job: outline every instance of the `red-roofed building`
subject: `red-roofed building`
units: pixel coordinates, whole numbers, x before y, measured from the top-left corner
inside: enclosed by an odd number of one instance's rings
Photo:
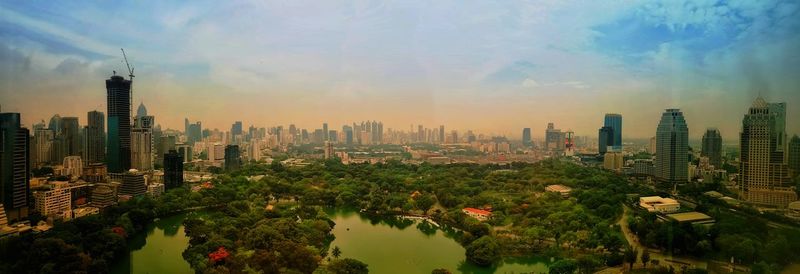
[[[492,212],[484,210],[473,208],[465,208],[461,211],[469,216],[479,220],[482,221],[489,220],[487,219],[491,218]]]

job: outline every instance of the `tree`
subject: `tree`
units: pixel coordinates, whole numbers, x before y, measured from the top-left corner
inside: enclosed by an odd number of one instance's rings
[[[467,260],[476,264],[480,266],[490,266],[500,258],[500,247],[496,240],[489,236],[482,236],[482,237],[474,241],[466,247],[466,254]]]
[[[646,249],[645,249],[642,254],[641,257],[641,261],[643,265],[644,268],[647,268],[647,264],[650,260],[650,254],[648,250]]]
[[[339,247],[337,246],[336,246],[332,249],[332,253],[331,253],[334,258],[337,259],[341,256],[342,253]]]
[[[634,248],[630,247],[625,250],[624,255],[624,261],[628,263],[629,264],[629,268],[632,269],[633,265],[637,260],[638,251]]]
[[[344,258],[346,259],[336,260],[330,263],[327,267],[328,271],[332,272],[334,274],[368,274],[368,265],[364,263],[354,259],[348,258]]]
[[[549,273],[552,274],[572,274],[576,271],[578,267],[576,262],[577,261],[569,259],[565,259],[567,260],[559,260],[550,265],[549,269]]]

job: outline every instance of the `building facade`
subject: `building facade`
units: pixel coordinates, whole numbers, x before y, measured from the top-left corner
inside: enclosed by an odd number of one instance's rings
[[[741,152],[740,169],[740,182],[743,200],[758,205],[784,207],[797,199],[797,194],[790,186],[790,180],[788,172],[788,167],[784,160],[784,148],[779,145],[785,125],[777,125],[785,122],[785,114],[773,106],[782,104],[768,104],[763,98],[757,97],[742,121],[742,131],[740,135],[740,148]]]
[[[29,200],[30,190],[30,143],[29,130],[21,126],[20,117],[20,113],[0,113],[0,138],[3,142],[0,146],[0,201],[4,206],[9,221],[15,221],[27,217],[30,204]]]
[[[613,151],[622,151],[622,115],[613,113],[605,114],[604,121],[604,127],[610,127],[612,130],[612,137],[609,142],[611,147]]]
[[[164,156],[164,183],[166,188],[169,189],[183,185],[183,165],[184,159],[182,154],[175,150],[171,150],[166,154]]]
[[[83,159],[87,164],[98,163],[103,163],[105,160],[105,151],[106,147],[105,142],[105,117],[103,112],[97,111],[90,111],[87,115],[88,120],[87,124],[84,128],[84,142]]]
[[[688,181],[688,127],[682,112],[678,109],[667,109],[662,115],[657,129],[656,140],[655,177],[662,182],[677,183],[683,183]]]
[[[722,169],[722,138],[720,132],[715,128],[707,129],[702,138],[701,156],[708,157],[709,163],[717,169]]]
[[[115,173],[120,173],[129,170],[131,166],[131,88],[132,82],[123,78],[122,76],[115,75],[106,80],[107,98],[108,131],[107,148],[107,152],[108,172]]]

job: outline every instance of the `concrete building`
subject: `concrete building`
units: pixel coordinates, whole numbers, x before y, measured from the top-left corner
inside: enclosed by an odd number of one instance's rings
[[[145,178],[144,173],[134,169],[132,169],[127,172],[121,175],[119,179],[121,179],[121,184],[118,191],[118,195],[127,195],[133,197],[144,195],[147,191],[146,181]]]
[[[91,111],[87,113],[88,122],[84,129],[84,142],[83,159],[87,164],[96,163],[103,163],[105,160],[105,152],[106,148],[105,139],[106,135],[105,130],[105,118],[103,112],[95,111]]]
[[[108,171],[112,173],[120,173],[128,170],[131,166],[131,103],[130,92],[132,81],[126,80],[121,76],[115,75],[106,81],[107,95],[108,135],[107,152]]]
[[[64,213],[71,213],[71,201],[72,197],[70,189],[68,188],[69,182],[53,182],[53,189],[44,191],[38,191],[34,192],[35,206],[35,210],[43,216],[56,215],[61,215]]]
[[[619,114],[613,113],[605,114],[604,121],[604,127],[608,127],[612,129],[612,138],[609,143],[613,151],[618,152],[622,152],[622,116]]]
[[[606,154],[605,152],[603,166],[606,169],[616,171],[618,172],[621,171],[624,165],[624,157],[622,153],[623,152],[607,152]]]
[[[794,135],[789,142],[788,147],[788,167],[791,171],[792,177],[800,176],[800,137]]]
[[[546,193],[547,192],[553,192],[558,193],[563,197],[569,197],[570,194],[572,190],[571,188],[563,185],[550,185],[545,188]]]
[[[225,170],[229,171],[233,171],[237,170],[241,168],[241,157],[239,147],[238,145],[229,145],[225,147],[224,154],[225,166]]]
[[[91,199],[91,204],[95,207],[99,208],[103,208],[111,205],[116,204],[117,199],[116,198],[117,194],[113,186],[109,184],[99,184],[95,186],[92,192]]]
[[[680,204],[676,200],[669,198],[664,198],[657,196],[650,196],[646,197],[639,197],[639,205],[650,212],[665,213],[670,213],[678,211],[680,208]]]
[[[183,159],[183,155],[174,150],[170,150],[164,157],[164,183],[168,189],[169,189],[183,185],[183,165],[184,161]]]
[[[80,178],[83,174],[83,162],[81,156],[68,156],[64,158],[63,165],[64,170],[62,175],[66,176],[70,176],[72,178]]]
[[[335,156],[334,152],[335,153],[333,145],[333,143],[329,141],[325,141],[324,144],[324,159],[331,159]]]

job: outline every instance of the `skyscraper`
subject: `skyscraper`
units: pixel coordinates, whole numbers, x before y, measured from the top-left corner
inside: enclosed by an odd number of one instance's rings
[[[328,125],[327,123],[323,123],[322,136],[323,137],[322,141],[327,141],[329,140],[329,136]]]
[[[613,132],[614,132],[613,128],[606,126],[599,128],[598,141],[598,150],[599,154],[605,154],[608,150],[609,147],[613,146],[613,139],[614,137]]]
[[[788,166],[791,172],[793,177],[800,176],[800,137],[794,135],[791,139],[788,144]]]
[[[131,168],[131,104],[130,98],[131,80],[126,80],[121,76],[115,75],[106,81],[107,95],[108,131],[107,154],[108,172],[114,173],[118,173],[126,171]]]
[[[98,163],[104,162],[105,158],[105,120],[103,112],[95,111],[90,111],[87,115],[87,125],[84,129],[84,149],[83,158],[87,164]]]
[[[54,162],[53,161],[53,141],[55,136],[53,131],[49,129],[45,128],[35,129],[33,141],[33,146],[36,162],[33,164],[38,167]]]
[[[564,146],[563,147],[564,135],[560,129],[554,129],[554,123],[548,123],[547,128],[545,134],[545,143],[547,150],[554,151],[559,151],[563,150]]]
[[[740,135],[740,144],[741,156],[740,165],[742,196],[745,201],[755,204],[783,207],[798,199],[796,193],[789,185],[790,180],[788,172],[788,167],[784,161],[784,149],[778,145],[783,136],[782,127],[778,124],[785,121],[785,104],[768,104],[763,98],[758,97],[745,115],[742,122],[742,131]],[[783,110],[774,108],[774,106],[784,106]]]
[[[181,186],[183,183],[183,164],[184,160],[182,155],[176,150],[169,150],[164,156],[164,183],[166,188],[168,189]]]
[[[532,141],[531,130],[530,128],[523,128],[522,135],[522,142],[523,146],[530,146],[532,145]]]
[[[79,121],[77,117],[62,117],[61,120],[61,126],[62,128],[60,134],[63,136],[64,140],[66,156],[82,156],[82,151],[81,147],[82,141],[80,130]],[[60,161],[64,159],[62,159],[55,159]]]
[[[224,150],[224,162],[225,170],[229,171],[233,171],[238,170],[241,166],[241,159],[239,147],[238,145],[227,145]]]
[[[682,112],[678,109],[668,109],[663,113],[659,123],[656,134],[657,142],[655,166],[655,177],[662,182],[679,183],[687,182],[688,178],[688,128]]]
[[[604,126],[612,128],[613,132],[613,138],[609,141],[610,145],[614,151],[622,151],[622,116],[619,114],[609,113],[605,114],[604,121]]]
[[[352,126],[346,125],[344,127],[343,125],[343,130],[345,138],[345,144],[350,145],[352,145],[354,141],[354,137],[353,130]]]
[[[701,155],[709,158],[709,163],[717,169],[722,169],[722,139],[719,131],[715,128],[708,128],[702,138]]]
[[[154,116],[137,116],[135,120],[135,125],[131,133],[131,168],[143,171],[147,171],[152,170],[154,166],[153,133]]]
[[[0,139],[2,139],[2,145],[0,145],[0,201],[4,207],[9,221],[14,221],[28,216],[30,189],[29,181],[30,177],[30,161],[29,157],[30,153],[29,130],[21,126],[19,113],[0,113]]]

